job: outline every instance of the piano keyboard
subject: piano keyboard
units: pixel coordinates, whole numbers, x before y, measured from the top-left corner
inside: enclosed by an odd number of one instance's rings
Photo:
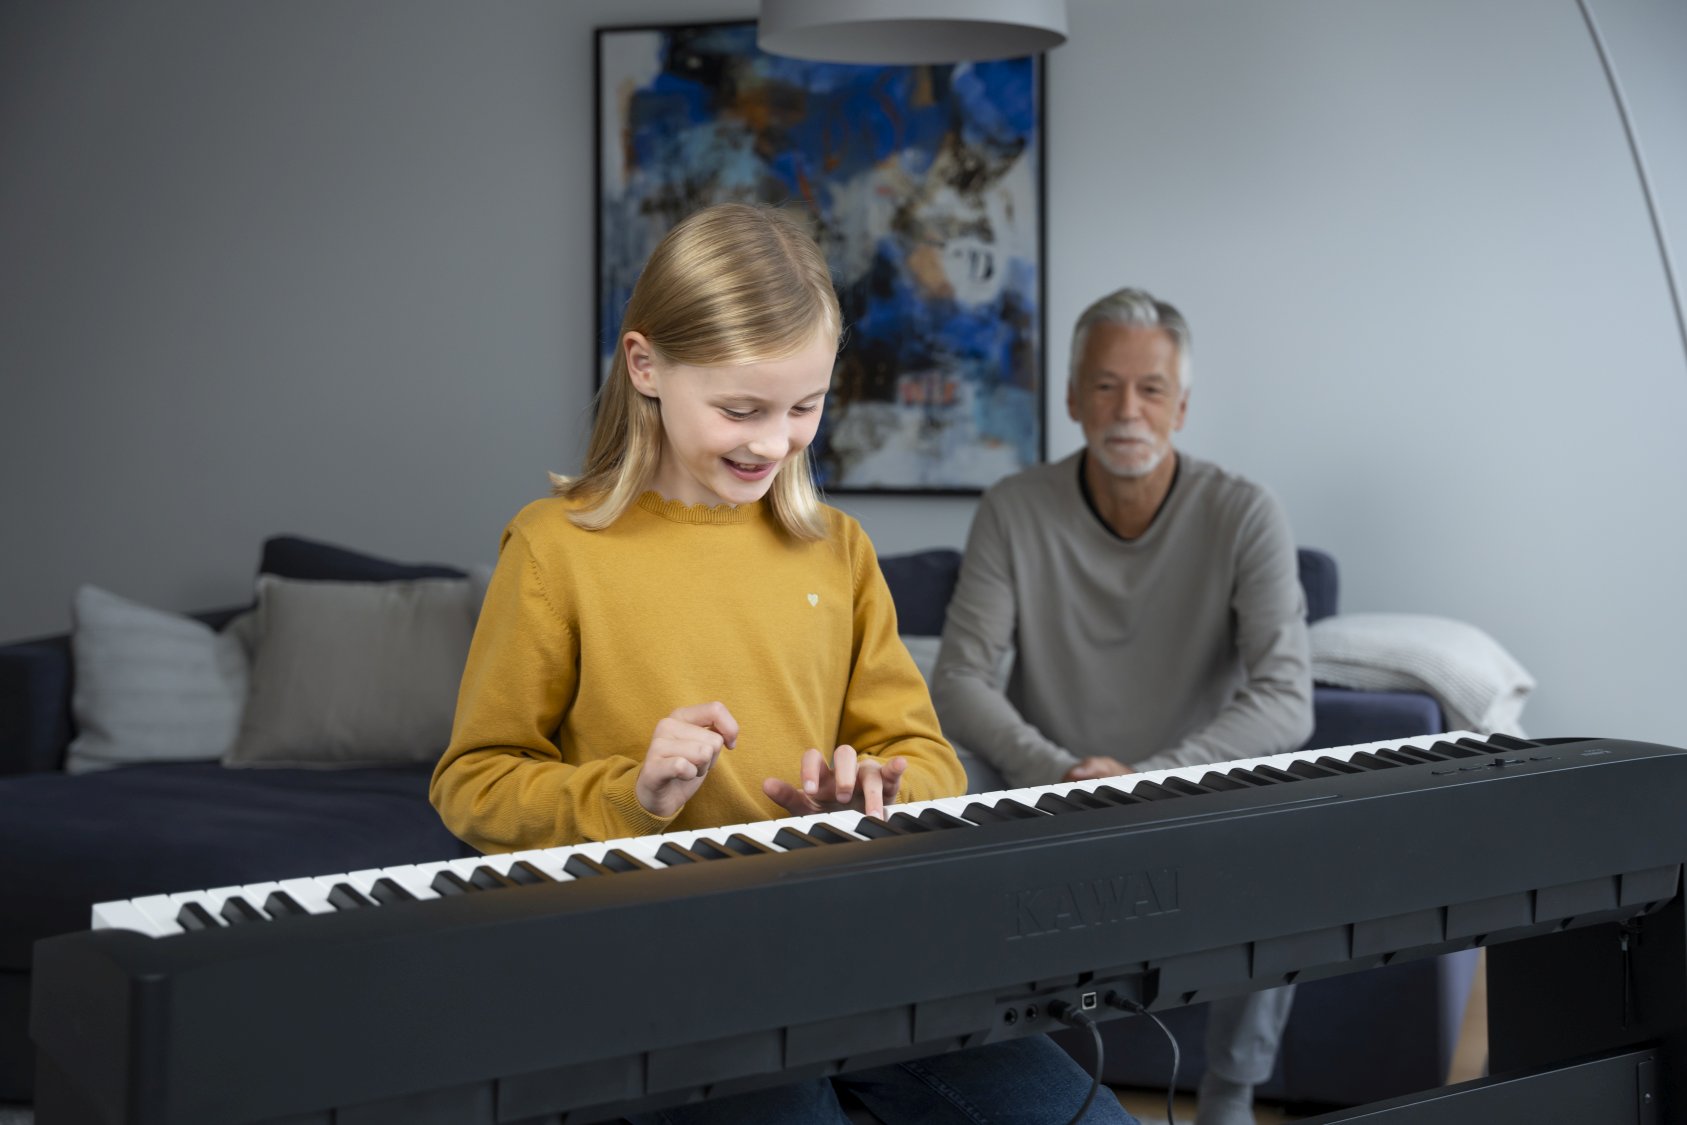
[[[1458,731],[1409,739],[1280,754],[1249,759],[892,805],[882,821],[851,810],[625,839],[159,895],[96,904],[92,910],[92,929],[124,929],[159,937],[191,931],[265,922],[300,915],[319,915],[529,884],[557,883],[643,869],[659,869],[756,854],[860,842],[887,835],[972,828],[993,821],[1031,818],[1152,800],[1194,798],[1209,793],[1290,782],[1303,778],[1446,759],[1449,769],[1473,768],[1460,759],[1481,758],[1483,769],[1508,753],[1527,754],[1540,748],[1528,741]]]

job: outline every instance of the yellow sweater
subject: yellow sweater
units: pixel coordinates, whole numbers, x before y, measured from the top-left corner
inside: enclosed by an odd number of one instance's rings
[[[802,544],[783,535],[764,503],[732,507],[688,506],[647,493],[609,528],[587,532],[567,519],[574,500],[555,498],[530,503],[507,527],[464,672],[451,742],[435,770],[429,795],[450,831],[484,852],[500,852],[740,823],[788,815],[760,789],[764,777],[780,777],[798,786],[803,751],[849,744],[865,757],[909,759],[898,799],[921,800],[964,792],[965,773],[941,733],[923,680],[897,635],[894,607],[870,543],[855,519],[827,507],[828,537]],[[741,727],[735,747],[723,751],[704,783],[677,816],[661,819],[639,805],[634,785],[657,722],[678,707],[722,701]]]

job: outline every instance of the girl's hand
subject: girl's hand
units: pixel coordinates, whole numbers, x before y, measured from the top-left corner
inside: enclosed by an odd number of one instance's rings
[[[883,818],[887,805],[894,802],[908,764],[906,757],[898,756],[883,764],[872,758],[859,758],[852,747],[846,745],[835,748],[831,767],[827,765],[820,751],[812,748],[805,752],[801,769],[803,787],[799,789],[780,779],[768,777],[763,784],[764,793],[793,816],[848,809],[860,810],[871,816]]]
[[[734,745],[739,732],[738,724],[721,702],[678,708],[657,724],[636,782],[636,793],[639,803],[654,816],[670,817],[677,813],[701,785],[722,749]]]

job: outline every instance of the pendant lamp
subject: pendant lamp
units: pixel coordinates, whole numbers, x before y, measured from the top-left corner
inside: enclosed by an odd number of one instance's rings
[[[1065,0],[761,0],[758,45],[769,53],[821,61],[889,65],[931,64],[989,60],[1037,54],[1058,46],[1066,40]]]

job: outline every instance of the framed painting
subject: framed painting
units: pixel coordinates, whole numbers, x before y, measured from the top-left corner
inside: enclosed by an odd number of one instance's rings
[[[661,237],[684,216],[713,202],[760,201],[801,209],[829,260],[844,316],[845,338],[812,457],[817,481],[830,493],[974,493],[1044,457],[1043,83],[1040,58],[923,66],[856,66],[788,59],[758,50],[753,22],[598,29],[596,45],[597,135],[597,378],[607,373],[627,300],[642,264]]]

